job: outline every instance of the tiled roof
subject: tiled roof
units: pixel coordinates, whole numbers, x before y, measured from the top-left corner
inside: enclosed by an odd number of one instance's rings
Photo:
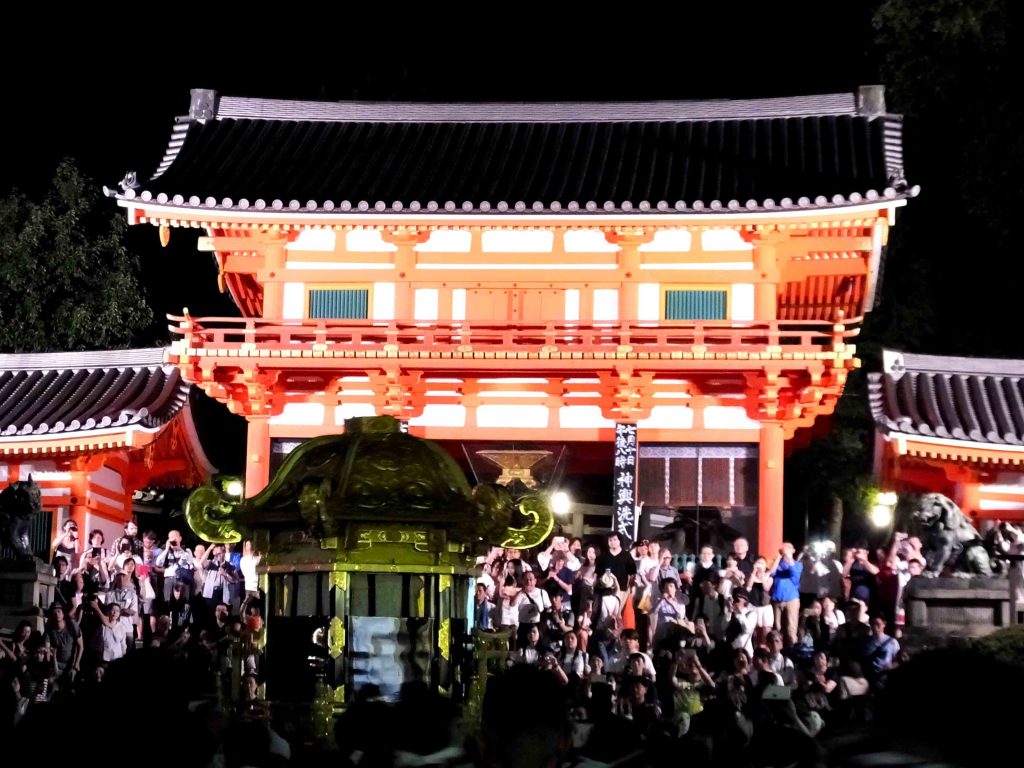
[[[917,355],[887,350],[883,354],[883,372],[869,374],[869,401],[876,424],[882,432],[1019,446],[1024,444],[1024,360],[1011,360]]]
[[[153,348],[102,352],[0,355],[0,437],[29,436],[76,432],[134,426],[153,428],[163,425],[186,404],[189,385],[183,381],[177,369],[163,363],[164,348]]]
[[[880,87],[867,87],[857,93],[759,100],[631,103],[466,104],[326,103],[218,97],[213,91],[194,90],[190,115],[177,121],[162,162],[147,181],[130,172],[111,195],[185,208],[307,213],[720,213],[834,207],[913,196],[918,191],[904,180],[901,117],[886,113]]]

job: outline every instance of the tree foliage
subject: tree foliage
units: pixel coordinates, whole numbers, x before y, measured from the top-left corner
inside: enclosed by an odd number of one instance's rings
[[[39,203],[15,192],[0,201],[0,352],[36,352],[120,348],[140,343],[153,318],[139,280],[139,260],[124,247],[125,216],[104,200],[93,182],[80,174],[72,161],[66,160],[58,167],[48,195]]]
[[[1024,201],[1024,187],[1018,182],[1024,169],[1024,94],[1020,87],[1024,50],[1015,41],[1024,29],[1020,5],[1006,0],[885,0],[876,5],[874,51],[890,109],[905,115],[907,177],[922,186],[922,195],[903,212],[887,260],[882,305],[871,326],[879,341],[910,351],[1020,357],[1020,347],[1010,329],[1017,324],[1020,288],[1007,272],[1018,256],[1017,217]]]
[[[1021,349],[1012,330],[1019,322],[1020,290],[1012,265],[1019,256],[1015,221],[1024,203],[1024,131],[1024,94],[1019,85],[1024,48],[1013,43],[1024,28],[1021,6],[1005,0],[880,0],[874,7],[872,52],[890,111],[904,115],[907,178],[922,187],[921,196],[899,211],[884,262],[879,305],[867,318],[857,343],[867,371],[880,371],[882,347],[936,354],[1021,357]],[[870,493],[874,433],[863,374],[853,374],[826,433],[787,461],[787,521],[801,517],[806,504],[812,532],[822,531],[834,498],[842,499],[849,529],[863,523]]]

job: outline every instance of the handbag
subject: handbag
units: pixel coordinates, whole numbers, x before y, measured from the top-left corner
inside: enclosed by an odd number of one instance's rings
[[[539,622],[541,611],[540,607],[525,590],[522,594],[527,600],[527,604],[522,604],[520,610],[520,623],[535,623]]]
[[[642,613],[650,613],[653,608],[653,604],[649,586],[641,596],[637,604],[637,610]]]

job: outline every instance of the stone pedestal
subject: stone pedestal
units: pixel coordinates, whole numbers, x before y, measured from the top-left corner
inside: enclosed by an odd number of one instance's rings
[[[914,577],[903,592],[906,615],[903,644],[911,648],[937,647],[962,643],[988,634],[1011,624],[1009,581],[1004,577],[962,577],[937,578]]]
[[[35,630],[43,630],[46,609],[53,602],[58,580],[52,575],[50,566],[38,560],[28,562],[14,561],[0,561],[0,628],[13,629],[23,620],[28,620]]]

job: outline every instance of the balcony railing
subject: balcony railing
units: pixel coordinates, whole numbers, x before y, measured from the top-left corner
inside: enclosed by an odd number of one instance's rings
[[[858,334],[860,317],[845,321],[782,321],[760,322],[707,321],[690,322],[581,324],[575,323],[496,323],[348,320],[288,320],[253,318],[197,318],[186,316],[169,316],[171,333],[178,338],[176,349],[207,350],[206,354],[229,353],[233,356],[292,354],[298,349],[318,351],[337,350],[375,351],[386,356],[400,352],[467,354],[497,351],[536,354],[569,353],[614,353],[618,352],[660,354],[684,352],[757,353],[772,351],[812,354],[835,350]]]

